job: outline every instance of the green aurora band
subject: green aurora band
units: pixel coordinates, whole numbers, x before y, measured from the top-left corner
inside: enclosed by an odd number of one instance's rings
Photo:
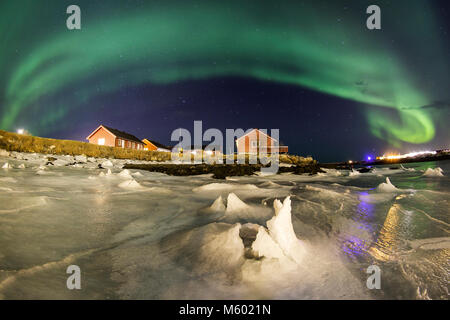
[[[95,96],[115,91],[121,88],[149,83],[162,84],[186,80],[226,76],[240,76],[297,85],[361,103],[366,109],[367,118],[372,134],[395,145],[405,142],[418,144],[430,141],[435,136],[435,128],[431,117],[423,107],[433,102],[425,91],[420,89],[399,55],[389,51],[381,32],[366,30],[364,10],[358,18],[349,13],[343,16],[344,23],[336,22],[336,16],[327,11],[307,6],[294,7],[290,5],[273,12],[273,8],[258,7],[230,1],[226,6],[210,2],[198,7],[192,5],[153,7],[148,4],[148,10],[128,10],[121,13],[109,11],[96,20],[80,2],[82,13],[82,31],[68,31],[63,23],[60,31],[48,34],[14,65],[5,86],[3,111],[0,128],[12,129],[22,113],[32,106],[40,108],[48,98],[64,92],[65,99],[53,100],[52,112],[44,113],[36,123],[36,130],[54,123],[65,116],[70,109],[83,107]],[[0,52],[0,67],[6,68],[6,57]],[[2,8],[13,12],[19,8],[17,4]],[[395,111],[395,118],[386,114],[385,110]],[[1,32],[2,38],[7,41],[6,32]],[[21,28],[8,29],[13,34]]]

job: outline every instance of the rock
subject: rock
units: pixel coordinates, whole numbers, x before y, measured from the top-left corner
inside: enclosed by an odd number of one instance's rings
[[[230,176],[247,176],[252,175],[260,171],[263,166],[259,164],[217,164],[213,165],[205,164],[138,164],[126,163],[123,168],[126,169],[139,169],[154,172],[159,172],[176,176],[185,176],[207,174],[213,174],[213,178],[218,179],[224,179]],[[280,167],[278,172],[291,172],[295,174],[301,174],[305,173],[310,174],[315,174],[319,172],[325,173],[316,163],[308,165],[287,167]]]
[[[217,179],[224,179],[228,176],[235,176],[252,175],[261,168],[261,165],[235,165],[237,164],[228,165],[218,164],[220,165],[197,164],[131,164],[129,163],[124,165],[123,169],[140,169],[153,172],[159,172],[176,176],[185,176],[207,174],[213,174],[213,177]]]
[[[10,152],[7,151],[3,149],[0,149],[0,156],[7,157],[11,156],[10,155]]]
[[[324,173],[326,172],[322,170],[318,164],[309,164],[307,165],[299,165],[288,167],[280,167],[278,172],[281,173],[291,172],[295,174],[308,174],[313,175],[319,173]]]

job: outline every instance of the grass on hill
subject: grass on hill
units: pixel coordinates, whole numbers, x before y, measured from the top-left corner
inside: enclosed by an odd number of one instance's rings
[[[89,157],[104,158],[129,159],[153,161],[167,161],[171,159],[171,154],[168,152],[146,151],[103,146],[78,141],[53,139],[18,134],[0,130],[0,148],[9,151],[63,155],[85,155]]]

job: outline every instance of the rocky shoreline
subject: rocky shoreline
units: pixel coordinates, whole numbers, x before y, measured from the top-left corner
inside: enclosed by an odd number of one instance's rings
[[[152,172],[158,172],[174,176],[187,176],[207,174],[213,174],[213,178],[218,179],[225,179],[226,177],[237,176],[249,176],[255,174],[260,171],[263,167],[261,164],[216,164],[212,165],[208,164],[132,164],[126,163],[123,168],[126,169],[133,169],[144,170]],[[279,167],[278,173],[308,174],[312,175],[320,172],[324,172],[317,163],[312,163],[307,165],[283,166]]]

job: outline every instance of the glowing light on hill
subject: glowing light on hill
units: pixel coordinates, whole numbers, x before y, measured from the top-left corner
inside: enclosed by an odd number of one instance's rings
[[[419,156],[430,155],[434,155],[438,152],[434,151],[422,151],[418,152],[413,152],[405,154],[391,155],[384,155],[376,158],[379,160],[394,160],[398,159],[411,158]]]

